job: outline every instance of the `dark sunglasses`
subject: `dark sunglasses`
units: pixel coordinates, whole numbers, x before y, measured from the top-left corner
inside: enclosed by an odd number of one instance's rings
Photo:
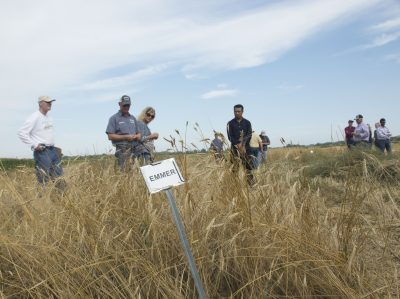
[[[126,108],[132,106],[129,104],[125,104],[122,106]]]
[[[146,116],[151,117],[153,120],[155,116],[154,114],[146,113]]]

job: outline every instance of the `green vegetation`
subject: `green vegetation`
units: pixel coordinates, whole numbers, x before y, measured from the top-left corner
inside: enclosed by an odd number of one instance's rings
[[[19,159],[5,158],[1,158],[0,161],[0,170],[6,170],[4,171],[13,170],[19,167],[33,167],[34,165],[34,160],[32,159]]]

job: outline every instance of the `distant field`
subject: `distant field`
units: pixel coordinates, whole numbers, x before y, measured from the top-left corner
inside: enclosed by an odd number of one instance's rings
[[[18,167],[22,167],[26,166],[29,167],[33,167],[34,163],[33,159],[18,159],[4,158],[0,158],[0,169],[5,170],[10,170],[15,169]]]
[[[400,148],[396,143],[392,157],[384,156],[374,151],[347,151],[345,147],[281,148],[269,151],[268,163],[255,172],[257,183],[254,187],[247,186],[243,171],[233,174],[229,162],[216,163],[209,154],[175,155],[187,183],[174,189],[177,202],[199,272],[209,298],[400,298],[400,238]],[[36,184],[32,161],[2,162],[7,171],[0,172],[0,298],[196,298],[196,292],[164,193],[149,195],[137,167],[128,174],[117,172],[112,155],[87,159],[71,159],[64,162],[67,191],[62,195],[50,184],[46,190],[41,190]]]

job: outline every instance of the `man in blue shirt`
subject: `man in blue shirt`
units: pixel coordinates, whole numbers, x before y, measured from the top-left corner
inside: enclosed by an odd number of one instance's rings
[[[211,143],[210,148],[210,152],[213,153],[214,156],[217,161],[222,160],[223,158],[223,134],[221,133],[215,132],[214,136],[215,136],[214,140]]]
[[[231,143],[231,148],[232,160],[235,166],[235,170],[237,170],[240,161],[242,165],[246,168],[247,180],[249,184],[254,184],[254,180],[253,176],[251,172],[253,167],[250,157],[250,141],[252,134],[252,130],[251,123],[247,119],[243,118],[243,112],[244,108],[242,104],[238,104],[234,106],[234,118],[228,122],[227,127],[227,134],[228,138]]]
[[[137,121],[135,117],[129,113],[129,111],[131,104],[130,96],[124,95],[120,98],[119,104],[120,110],[115,114],[110,117],[107,127],[106,132],[108,138],[116,148],[115,156],[116,156],[119,167],[123,170],[127,168],[127,164],[126,162],[130,159],[134,159],[134,149],[138,144],[139,139],[140,141],[141,135],[138,129]]]

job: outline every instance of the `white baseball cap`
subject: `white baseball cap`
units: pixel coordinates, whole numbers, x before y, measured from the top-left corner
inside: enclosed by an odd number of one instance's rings
[[[57,100],[50,98],[52,97],[46,96],[40,96],[38,99],[38,103],[42,102],[43,101],[48,103],[51,102],[55,101]]]

